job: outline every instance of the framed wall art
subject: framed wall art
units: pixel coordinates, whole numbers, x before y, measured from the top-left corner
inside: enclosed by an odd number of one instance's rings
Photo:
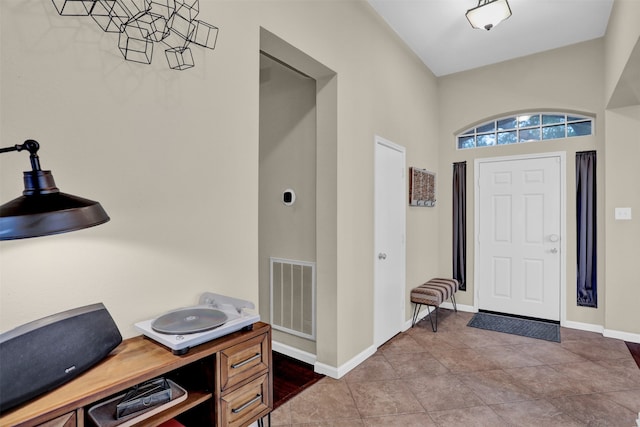
[[[435,206],[436,200],[436,174],[420,168],[410,167],[409,170],[409,205],[412,206],[431,207]]]

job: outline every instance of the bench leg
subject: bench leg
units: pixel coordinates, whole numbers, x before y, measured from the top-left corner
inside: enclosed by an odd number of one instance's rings
[[[432,313],[430,310],[430,305],[426,305],[428,312],[429,319],[432,327],[433,332],[437,332],[437,320],[438,306],[435,306],[434,313],[435,311],[435,325],[432,317]],[[422,304],[416,303],[415,303],[412,321],[412,327],[414,327],[417,322],[417,319],[419,314],[419,310]]]
[[[421,304],[417,303],[415,303],[413,315],[412,322],[412,328],[415,326],[419,312],[419,307],[420,309]]]
[[[438,310],[438,306],[435,306],[434,310],[435,316],[435,325],[431,314],[431,312],[429,308],[431,306],[427,305],[427,307],[429,318],[432,328],[433,332],[437,332],[437,323],[438,319],[437,318]]]
[[[454,311],[457,312],[457,307],[456,305],[455,294],[453,293],[452,292],[451,299],[454,309]]]

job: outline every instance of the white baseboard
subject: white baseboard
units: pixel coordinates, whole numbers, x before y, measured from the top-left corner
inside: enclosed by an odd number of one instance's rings
[[[579,322],[569,321],[564,321],[561,326],[569,328],[599,333],[606,337],[618,339],[629,342],[640,343],[640,334],[626,332],[608,329],[601,325],[591,324]]]
[[[272,350],[311,365],[315,365],[317,359],[316,355],[309,353],[276,341],[272,341]]]
[[[466,305],[462,304],[456,304],[458,311],[476,313],[478,310],[473,306]],[[451,303],[447,302],[440,305],[442,306],[449,309],[453,310],[453,306]]]
[[[622,331],[611,330],[609,329],[604,329],[603,334],[606,338],[607,337],[618,339],[629,342],[640,343],[640,334],[630,333]]]
[[[604,330],[603,326],[599,325],[572,321],[567,320],[561,323],[561,327],[566,327],[572,329],[576,329],[585,331],[594,332],[602,334]]]
[[[317,356],[315,355],[275,341],[272,341],[272,350],[314,366],[314,372],[321,374],[326,375],[335,379],[339,379],[375,353],[377,349],[372,346],[362,352],[344,364],[339,367],[335,367],[318,362],[317,361]]]
[[[326,375],[332,378],[339,379],[375,353],[377,349],[375,346],[371,346],[344,364],[336,368],[332,366],[317,362],[314,364],[314,371],[321,374]]]

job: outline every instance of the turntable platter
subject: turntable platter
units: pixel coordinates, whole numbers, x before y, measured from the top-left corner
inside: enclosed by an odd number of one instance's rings
[[[187,334],[201,332],[213,329],[224,324],[228,319],[227,315],[223,312],[219,310],[210,308],[185,308],[169,312],[155,319],[151,324],[151,328],[157,332],[167,334]]]

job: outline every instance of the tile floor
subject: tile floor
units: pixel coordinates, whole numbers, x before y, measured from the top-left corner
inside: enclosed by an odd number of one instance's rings
[[[367,360],[339,380],[326,377],[272,412],[271,426],[329,426],[340,427],[363,426],[536,426],[601,426],[634,427],[640,411],[640,372],[623,341],[604,337],[596,333],[561,328],[561,344],[467,327],[472,313],[441,310],[438,331],[433,334],[428,319],[424,319],[413,328],[394,337]]]

